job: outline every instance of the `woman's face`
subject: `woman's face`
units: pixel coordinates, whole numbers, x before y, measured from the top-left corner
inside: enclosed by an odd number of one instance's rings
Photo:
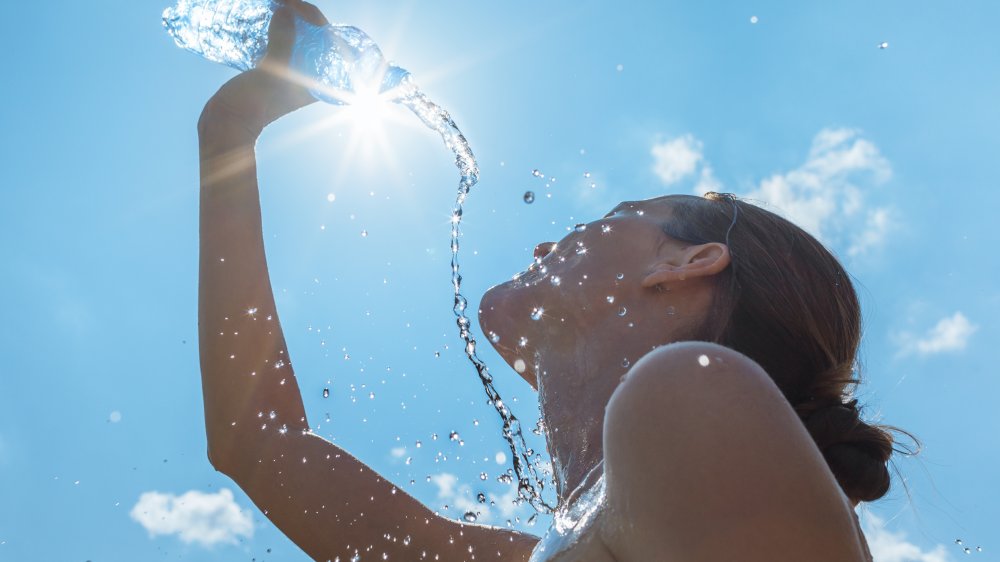
[[[653,266],[681,251],[686,245],[668,237],[661,226],[671,218],[668,196],[644,201],[621,203],[601,219],[578,227],[557,243],[541,243],[535,249],[535,263],[511,280],[489,289],[483,298],[480,309],[480,324],[500,355],[536,388],[539,361],[548,353],[579,353],[578,347],[608,344],[610,349],[638,348],[647,351],[661,339],[671,320],[676,318],[679,306],[664,306],[658,287],[642,286]],[[623,366],[638,359],[622,355]]]

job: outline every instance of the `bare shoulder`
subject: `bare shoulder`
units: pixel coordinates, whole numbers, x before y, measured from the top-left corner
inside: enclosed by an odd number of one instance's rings
[[[826,464],[800,420],[766,372],[751,359],[731,349],[705,342],[682,342],[662,347],[648,354],[632,368],[608,403],[604,431],[605,471],[609,509],[603,531],[606,543],[619,560],[805,560],[862,560],[850,510]]]

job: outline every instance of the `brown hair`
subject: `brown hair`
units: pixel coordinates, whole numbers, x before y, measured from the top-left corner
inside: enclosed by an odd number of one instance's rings
[[[707,193],[704,198],[686,196],[670,198],[674,219],[663,226],[668,237],[695,244],[712,242],[725,243],[730,249],[731,266],[717,276],[714,303],[703,326],[694,338],[714,342],[736,350],[755,360],[773,379],[806,426],[847,497],[854,502],[875,500],[886,494],[891,483],[887,464],[894,450],[893,428],[861,421],[858,402],[851,397],[858,380],[856,366],[861,334],[861,308],[851,280],[837,259],[812,236],[784,218],[727,194]]]

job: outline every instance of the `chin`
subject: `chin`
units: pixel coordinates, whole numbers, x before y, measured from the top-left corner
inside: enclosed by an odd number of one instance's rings
[[[508,365],[533,386],[535,382],[532,375],[524,370],[518,371],[515,366],[518,360],[531,364],[530,355],[533,345],[522,347],[518,345],[519,338],[525,335],[532,344],[539,335],[530,330],[535,327],[528,317],[527,295],[529,287],[519,281],[512,280],[495,286],[486,291],[480,303],[479,312],[479,324],[487,339]]]
[[[486,291],[481,300],[478,313],[478,318],[481,329],[493,346],[500,352],[506,339],[512,338],[513,328],[510,312],[511,308],[510,302],[512,294],[515,290],[514,281],[509,281],[492,287]],[[500,341],[495,341],[494,334],[500,336]]]

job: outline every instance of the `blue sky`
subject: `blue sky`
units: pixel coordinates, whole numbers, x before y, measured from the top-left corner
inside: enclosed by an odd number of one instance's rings
[[[568,226],[597,217],[619,201],[712,186],[763,200],[812,228],[837,251],[858,280],[866,314],[862,397],[870,416],[913,431],[927,446],[920,458],[897,463],[909,486],[866,508],[867,530],[878,560],[939,562],[958,559],[1000,560],[997,413],[994,400],[1000,390],[991,353],[1000,307],[996,222],[1000,109],[998,4],[990,2],[637,2],[559,1],[490,3],[318,1],[330,19],[361,26],[458,120],[478,157],[483,174],[466,207],[463,265],[470,299],[524,267],[536,242],[561,238]],[[0,550],[1,560],[306,560],[227,478],[212,471],[205,454],[196,336],[198,171],[195,125],[203,103],[233,72],[176,49],[159,24],[163,2],[93,3],[10,3],[0,24],[5,70],[0,96],[0,159],[4,173],[0,225],[4,246],[0,283],[7,300],[0,335],[4,364],[0,385]],[[498,501],[482,518],[542,532],[546,520],[527,528],[526,509],[505,509],[499,426],[461,352],[450,312],[447,223],[457,177],[440,141],[395,107],[381,137],[359,136],[337,108],[317,104],[268,128],[257,147],[267,249],[277,301],[311,421],[328,436],[441,512],[458,518],[481,490]],[[538,417],[534,394],[488,351],[500,391],[523,420]],[[538,194],[532,206],[521,200],[526,189]],[[465,445],[446,439],[454,429]]]

